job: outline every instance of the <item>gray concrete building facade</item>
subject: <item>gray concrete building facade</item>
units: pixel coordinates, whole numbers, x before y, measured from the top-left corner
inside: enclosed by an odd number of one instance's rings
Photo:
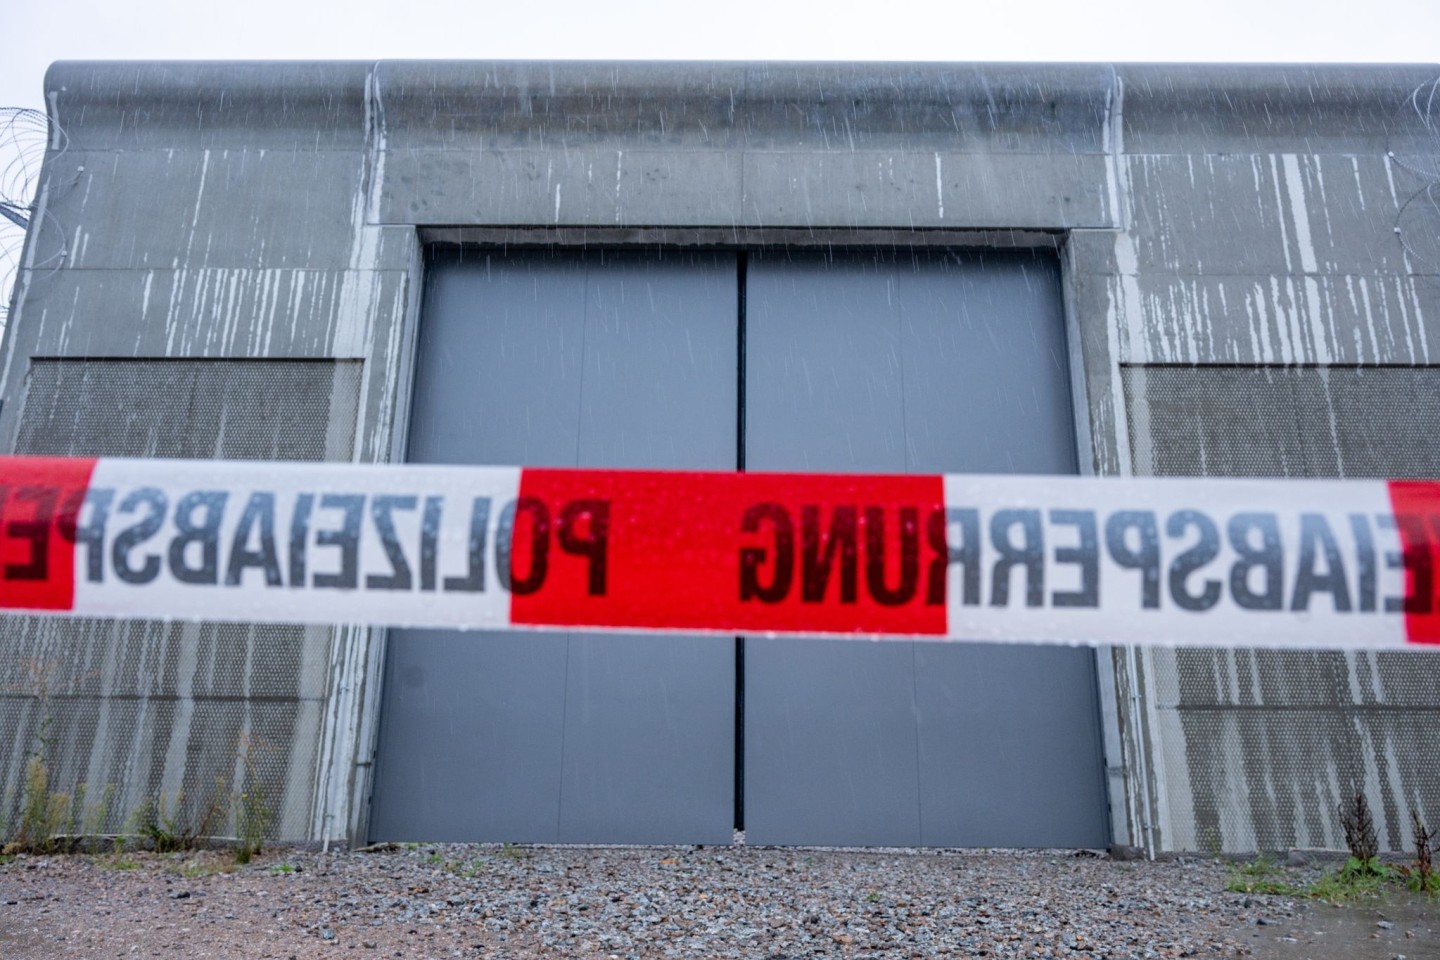
[[[57,63],[46,78],[52,135],[0,358],[0,446],[9,453],[277,460],[1107,475],[1440,477],[1440,66],[526,63],[385,61],[374,63]],[[1130,844],[1154,853],[1344,847],[1335,806],[1358,791],[1369,797],[1383,849],[1405,849],[1412,813],[1440,823],[1440,661],[1430,654],[849,644],[804,640],[466,635],[425,631],[5,618],[0,624],[0,794],[13,816],[28,755],[43,748],[58,785],[112,794],[107,831],[149,799],[198,804],[219,784],[252,783],[269,801],[276,839],[343,846],[371,839],[727,843],[735,826],[760,843],[1013,846]]]

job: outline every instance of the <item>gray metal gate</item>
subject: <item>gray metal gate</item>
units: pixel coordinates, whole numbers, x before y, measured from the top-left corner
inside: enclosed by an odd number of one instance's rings
[[[377,839],[480,840],[531,842],[730,842],[733,822],[735,672],[733,641],[723,638],[555,635],[394,630],[388,646],[371,833]],[[736,456],[737,289],[734,255],[525,254],[485,255],[446,253],[431,262],[416,373],[410,452],[412,462],[732,470]]]
[[[786,639],[745,641],[741,668],[729,639],[477,634],[411,630],[391,635],[371,831],[376,839],[725,843],[740,812],[750,842],[900,845],[1102,845],[1108,837],[1093,658],[1090,650]],[[413,462],[733,469],[739,452],[750,470],[1074,473],[1076,461],[1057,267],[1051,256],[937,256],[509,253],[450,253],[432,261],[418,361],[410,456]],[[743,703],[743,736],[736,737],[737,693]],[[734,806],[737,772],[743,780],[743,810]],[[737,450],[737,411],[744,431],[743,453]]]
[[[1099,846],[1108,836],[1093,654],[1089,649],[769,639],[745,643],[744,808],[747,839],[756,843],[976,846]],[[960,472],[1075,473],[1076,457],[1057,263],[1027,254],[975,256],[779,256],[754,257],[747,268],[745,438],[747,469],[909,473]]]

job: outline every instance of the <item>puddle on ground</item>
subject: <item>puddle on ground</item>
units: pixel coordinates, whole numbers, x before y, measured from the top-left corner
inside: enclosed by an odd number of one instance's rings
[[[1294,905],[1294,916],[1268,918],[1269,924],[1250,926],[1246,931],[1231,930],[1233,936],[1252,947],[1254,960],[1397,960],[1440,960],[1440,899],[1394,896],[1357,905],[1336,906],[1320,902],[1304,902]]]

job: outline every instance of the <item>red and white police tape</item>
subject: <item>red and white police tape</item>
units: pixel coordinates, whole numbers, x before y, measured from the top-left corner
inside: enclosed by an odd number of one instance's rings
[[[943,638],[980,641],[1368,648],[1440,645],[1436,571],[1440,542],[1440,483],[1409,481],[1304,481],[935,475],[921,476],[758,474],[165,460],[0,458],[0,608],[88,616],[499,629],[512,627]]]

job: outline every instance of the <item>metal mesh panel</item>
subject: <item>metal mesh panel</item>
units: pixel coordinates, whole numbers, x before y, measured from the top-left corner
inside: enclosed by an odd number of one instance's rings
[[[1431,824],[1440,805],[1440,788],[1434,773],[1436,756],[1440,756],[1440,731],[1417,710],[1348,709],[1332,707],[1311,710],[1190,708],[1178,712],[1184,740],[1194,822],[1192,826],[1197,849],[1241,852],[1302,847],[1345,849],[1344,835],[1336,814],[1339,803],[1363,790],[1376,816],[1377,834],[1383,850],[1402,852],[1410,847],[1410,813],[1413,809]]]
[[[159,697],[291,699],[321,697],[324,692],[324,669],[314,661],[325,654],[329,628],[272,625],[184,623],[89,619],[67,620],[17,617],[5,619],[5,640],[0,652],[0,694],[13,695],[6,683],[45,688],[53,697]],[[34,672],[44,680],[26,680]]]
[[[271,835],[288,839],[307,839],[333,629],[313,627],[2,617],[0,632],[0,745],[9,745],[0,776],[0,814],[13,815],[21,797],[26,757],[42,752],[51,768],[51,789],[73,792],[84,783],[92,828],[114,833],[143,802],[182,803],[193,824],[213,802],[225,807],[225,820],[211,828],[228,833],[230,790],[260,791],[272,813]],[[34,359],[15,451],[27,454],[289,460],[349,459],[353,443],[360,384],[359,362],[294,361]]]
[[[353,443],[361,366],[359,362],[246,360],[238,361],[43,359],[32,359],[16,450],[19,454],[321,461],[349,458]]]
[[[1137,475],[1174,476],[1342,477],[1440,478],[1440,446],[1432,439],[1440,433],[1440,369],[1423,367],[1322,367],[1130,365],[1122,368],[1134,468]]]
[[[1437,673],[1431,656],[1401,651],[1363,652],[1252,650],[1237,652],[1199,648],[1174,651],[1178,705],[1193,707],[1225,707],[1326,708],[1339,705],[1374,706],[1396,709],[1433,709],[1437,700]]]
[[[51,789],[72,793],[85,789],[87,827],[100,833],[121,832],[129,815],[147,800],[184,809],[194,823],[204,807],[217,800],[224,815],[211,829],[217,835],[231,832],[230,793],[242,789],[260,796],[273,815],[272,833],[304,839],[308,824],[322,696],[302,696],[324,686],[323,665],[329,645],[327,631],[313,629],[298,648],[286,631],[239,626],[228,636],[211,626],[84,622],[42,625],[12,617],[6,624],[5,649],[8,679],[0,688],[0,744],[6,744],[4,789],[14,805],[23,789],[20,774],[31,753],[43,754],[51,770]],[[188,682],[205,674],[189,662],[203,641],[196,632],[222,643],[233,639],[252,651],[310,649],[307,677],[280,694],[276,683],[250,685],[242,682],[225,691]],[[125,638],[108,650],[110,663],[98,669],[76,670],[62,659],[27,657],[23,647],[62,642],[78,632],[98,647],[118,634]],[[108,681],[106,666],[118,674],[139,662],[140,670],[99,695],[90,692]],[[31,644],[15,644],[12,629]]]
[[[1382,844],[1392,851],[1406,848],[1412,809],[1433,823],[1440,819],[1440,733],[1432,720],[1440,703],[1440,657],[1402,652],[1359,653],[1186,649],[1155,653],[1147,689],[1162,716],[1155,733],[1168,764],[1184,757],[1184,777],[1167,786],[1189,792],[1169,809],[1189,812],[1190,822],[1162,825],[1169,837],[1188,837],[1198,849],[1270,850],[1296,846],[1344,847],[1334,809],[1341,800],[1363,789],[1376,812]],[[1356,367],[1174,366],[1122,367],[1135,473],[1161,476],[1438,477],[1440,469],[1440,370],[1420,367]]]

